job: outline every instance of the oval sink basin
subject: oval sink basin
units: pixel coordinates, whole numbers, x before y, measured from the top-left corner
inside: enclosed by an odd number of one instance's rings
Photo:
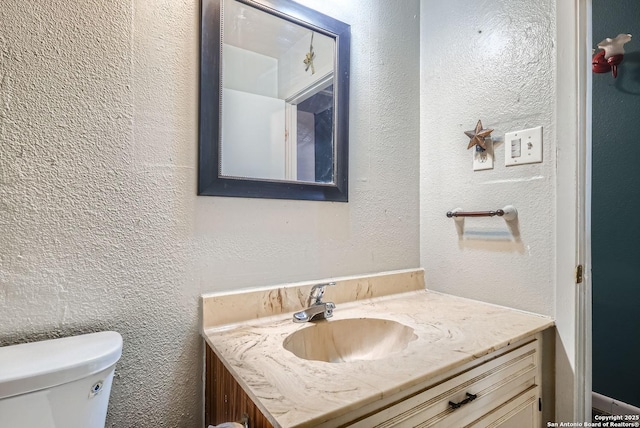
[[[411,341],[417,339],[413,329],[395,321],[371,318],[351,319],[322,321],[297,331],[288,336],[283,343],[283,347],[298,357],[304,359],[336,363],[365,360],[376,360],[388,357],[405,349]]]

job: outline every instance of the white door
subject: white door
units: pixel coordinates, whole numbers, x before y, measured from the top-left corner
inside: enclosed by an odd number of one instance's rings
[[[590,42],[590,0],[578,0],[574,2],[561,1],[556,3],[557,59],[557,114],[556,118],[557,134],[556,232],[556,323],[558,334],[556,346],[556,420],[564,422],[585,422],[591,419],[590,314],[590,272],[588,224],[589,220],[589,155],[591,51]],[[578,266],[582,266],[583,276],[579,283],[576,273]]]

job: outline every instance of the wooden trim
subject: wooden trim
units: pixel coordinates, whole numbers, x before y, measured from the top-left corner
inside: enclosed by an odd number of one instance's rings
[[[209,346],[205,343],[206,354],[205,385],[205,427],[226,422],[238,422],[242,420],[244,414],[248,415],[250,428],[275,428],[268,420],[242,388]]]

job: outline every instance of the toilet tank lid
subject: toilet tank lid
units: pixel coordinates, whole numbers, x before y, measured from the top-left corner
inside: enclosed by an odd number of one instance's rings
[[[0,399],[35,391],[67,383],[99,372],[115,364],[120,358],[122,351],[122,338],[119,333],[111,331],[100,332],[9,346],[0,347]]]

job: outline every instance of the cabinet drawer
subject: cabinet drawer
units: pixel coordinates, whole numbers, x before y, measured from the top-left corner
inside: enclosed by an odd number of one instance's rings
[[[359,428],[416,427],[441,427],[462,426],[472,423],[494,409],[532,388],[536,388],[539,381],[538,363],[539,353],[539,343],[536,338],[523,345],[455,375],[391,405],[348,426]],[[459,403],[470,397],[467,393],[476,397],[455,409],[449,403]]]
[[[519,395],[494,409],[465,427],[466,428],[534,428],[540,426],[539,420],[538,401],[540,394],[538,386],[533,386]]]

